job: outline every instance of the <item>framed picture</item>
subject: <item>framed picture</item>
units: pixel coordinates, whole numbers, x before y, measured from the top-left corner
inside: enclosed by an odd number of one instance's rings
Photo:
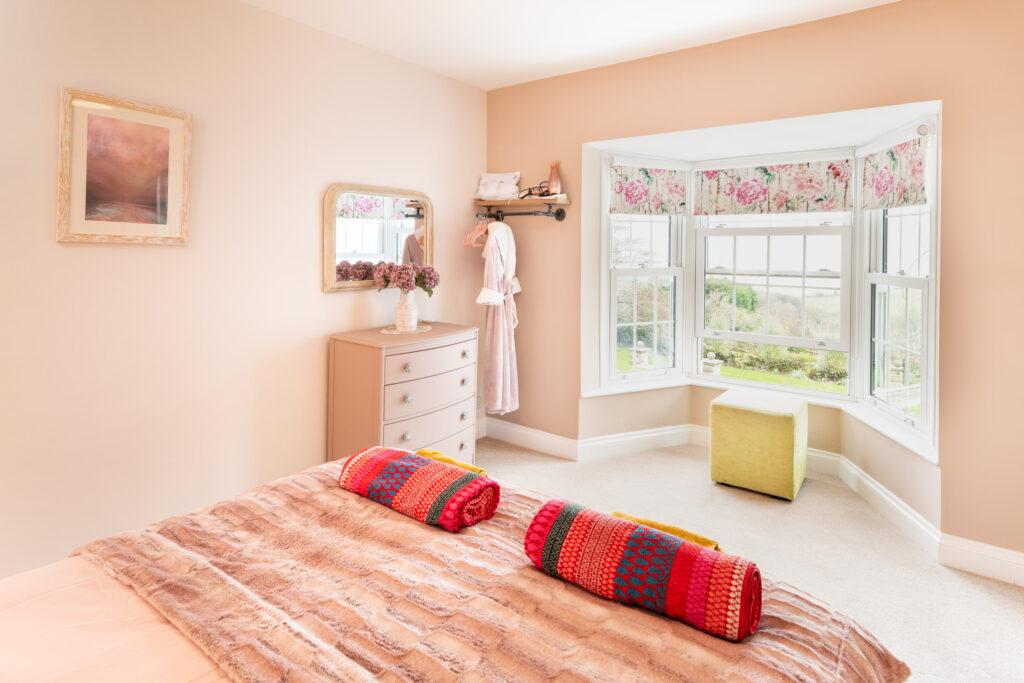
[[[62,242],[87,242],[153,244],[186,244],[188,228],[188,215],[191,115],[170,109],[66,88],[62,90],[58,172],[57,239]]]

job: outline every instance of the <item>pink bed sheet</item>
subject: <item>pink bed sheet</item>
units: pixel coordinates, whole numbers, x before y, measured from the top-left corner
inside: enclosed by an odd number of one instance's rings
[[[119,682],[160,681],[207,683],[230,680],[217,664],[134,591],[82,557],[73,557],[0,581],[0,681],[10,682],[31,681]]]

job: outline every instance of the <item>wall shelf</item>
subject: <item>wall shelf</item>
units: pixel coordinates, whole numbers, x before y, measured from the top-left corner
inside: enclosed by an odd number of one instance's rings
[[[487,212],[478,212],[477,217],[481,219],[494,218],[500,221],[506,216],[541,216],[554,217],[558,222],[565,219],[565,209],[560,207],[570,205],[570,200],[563,195],[548,197],[530,197],[522,199],[494,200],[474,200],[474,206],[487,208]],[[517,209],[533,207],[533,210],[520,211]],[[547,210],[538,210],[543,206]]]

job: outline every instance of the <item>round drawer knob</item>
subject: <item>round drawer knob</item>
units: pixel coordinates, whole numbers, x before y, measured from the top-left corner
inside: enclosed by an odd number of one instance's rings
[[[468,413],[464,412],[460,414],[460,421],[465,421],[468,417]]]
[[[462,350],[461,355],[462,358],[464,359],[469,357],[469,353],[468,350]]]
[[[465,442],[460,442],[459,447],[459,449],[460,451],[465,450],[466,445]]]
[[[411,362],[406,362],[403,366],[403,371],[407,373],[412,372],[413,370],[413,363]]]
[[[462,378],[460,383],[463,387],[464,386],[468,384],[468,379],[464,377],[465,378]]]
[[[409,404],[413,402],[414,398],[412,394],[405,394],[402,399],[404,403]]]
[[[402,436],[403,441],[407,441],[411,440],[412,437],[411,432],[405,432]]]

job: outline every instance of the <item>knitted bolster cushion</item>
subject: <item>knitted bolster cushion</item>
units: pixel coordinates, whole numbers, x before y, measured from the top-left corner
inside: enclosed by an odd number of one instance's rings
[[[351,456],[344,464],[338,481],[344,489],[360,494],[421,522],[441,527],[452,532],[490,518],[499,503],[500,489],[497,483],[489,478],[462,468],[403,450],[377,446]]]
[[[630,605],[636,605],[684,622],[708,633],[736,642],[755,632],[760,621],[762,596],[760,571],[752,562],[704,547],[650,527],[559,500],[550,500],[537,512],[528,529],[525,540],[526,553],[536,566],[552,576],[574,583],[598,595]]]

